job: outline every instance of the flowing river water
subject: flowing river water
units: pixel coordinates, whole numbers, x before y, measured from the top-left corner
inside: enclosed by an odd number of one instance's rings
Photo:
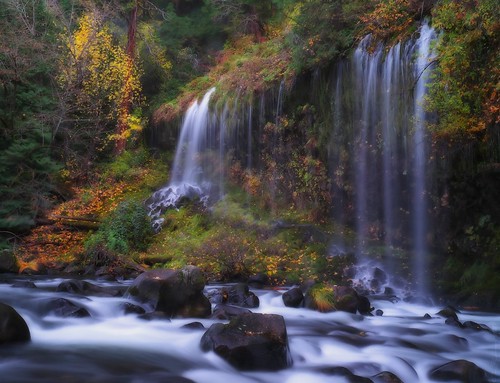
[[[154,383],[158,382],[183,383],[191,382],[204,383],[221,382],[248,383],[252,382],[287,383],[351,382],[348,377],[339,375],[337,367],[343,367],[362,377],[371,377],[383,371],[393,372],[404,382],[433,382],[428,375],[431,370],[450,361],[464,359],[474,363],[488,373],[490,382],[500,382],[500,337],[496,334],[500,329],[500,316],[495,314],[461,311],[458,315],[461,323],[469,320],[489,326],[492,331],[480,331],[455,327],[445,324],[445,319],[435,314],[442,308],[370,298],[373,306],[383,311],[383,315],[367,317],[343,312],[322,313],[302,308],[289,308],[284,306],[281,295],[286,290],[253,290],[260,300],[260,307],[251,311],[258,313],[272,313],[282,315],[286,323],[293,366],[277,372],[242,372],[233,368],[213,352],[203,353],[198,345],[205,330],[182,328],[187,324],[198,320],[206,328],[220,320],[202,319],[143,320],[136,314],[125,314],[123,306],[127,299],[111,297],[86,297],[68,293],[56,292],[56,288],[64,279],[32,279],[38,288],[12,287],[12,283],[20,278],[14,276],[0,284],[0,301],[14,307],[26,321],[31,331],[32,341],[26,344],[0,346],[0,382],[11,383],[79,382],[86,383]],[[41,301],[61,296],[85,307],[92,315],[88,318],[63,318],[40,312]],[[130,282],[113,282],[91,281],[100,286],[125,289]],[[206,291],[217,288],[207,285]],[[430,314],[431,318],[425,319],[424,314]]]

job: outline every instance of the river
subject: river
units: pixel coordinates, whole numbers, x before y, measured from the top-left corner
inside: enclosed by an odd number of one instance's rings
[[[86,297],[56,291],[56,287],[64,280],[57,278],[31,278],[38,288],[15,288],[10,285],[20,277],[3,277],[0,286],[0,301],[14,307],[26,321],[31,331],[32,341],[28,344],[0,346],[0,381],[7,383],[95,383],[185,383],[193,381],[199,383],[225,382],[232,383],[300,383],[351,382],[337,367],[346,367],[354,374],[364,377],[371,377],[383,371],[393,372],[404,382],[435,382],[428,377],[429,371],[450,361],[464,359],[473,362],[489,374],[490,382],[500,382],[500,337],[494,333],[500,331],[500,316],[495,314],[462,311],[458,315],[461,322],[472,321],[487,325],[492,331],[479,331],[446,325],[444,318],[435,315],[442,307],[437,307],[372,299],[372,305],[383,312],[382,316],[367,317],[340,312],[321,313],[310,310],[285,307],[280,296],[286,290],[253,290],[260,298],[260,308],[251,310],[258,313],[272,313],[282,315],[286,321],[293,367],[277,372],[239,372],[212,352],[204,353],[199,348],[200,339],[205,330],[182,328],[188,323],[199,321],[207,328],[217,321],[210,319],[143,320],[136,314],[124,314],[123,305],[128,299],[112,297]],[[40,302],[55,297],[64,297],[86,308],[92,315],[87,318],[62,318],[50,314],[42,316]],[[130,281],[114,282],[90,281],[106,288],[125,288]],[[431,314],[431,319],[424,319],[424,314]],[[206,291],[217,287],[207,285]]]

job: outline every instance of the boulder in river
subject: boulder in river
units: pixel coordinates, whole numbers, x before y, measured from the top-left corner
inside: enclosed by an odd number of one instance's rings
[[[304,300],[304,295],[301,289],[297,287],[295,287],[283,293],[282,298],[285,305],[285,306],[290,307],[298,308],[302,303]]]
[[[117,288],[110,288],[102,287],[86,281],[82,280],[67,280],[59,284],[56,291],[61,292],[65,292],[77,294],[104,297],[115,297],[123,295],[123,291]]]
[[[463,359],[449,362],[436,368],[429,373],[429,377],[434,380],[443,381],[457,381],[465,383],[487,383],[488,381],[485,371],[472,362]]]
[[[457,321],[458,321],[457,310],[450,306],[449,306],[442,309],[438,312],[435,314],[445,318],[452,318]]]
[[[200,344],[203,351],[213,351],[236,368],[242,370],[279,370],[291,366],[292,362],[289,350],[287,333],[283,316],[272,314],[265,314],[245,313],[234,318],[227,324],[218,323],[211,326],[202,337]]]
[[[41,305],[41,310],[44,315],[50,314],[61,317],[66,317],[83,318],[91,316],[87,309],[78,305],[67,299],[63,298],[53,298],[44,301]]]
[[[345,286],[332,286],[325,284],[315,284],[306,293],[304,301],[305,307],[322,312],[343,311],[354,313],[359,312],[366,315],[370,314],[371,309],[369,300],[365,297],[359,295],[353,288]]]
[[[143,273],[136,278],[126,293],[131,297],[149,306],[154,310],[163,312],[171,317],[179,316],[182,317],[197,317],[201,318],[210,316],[211,312],[211,305],[208,299],[203,295],[203,291],[206,281],[205,277],[199,268],[192,266],[187,266],[181,270],[165,269],[152,270]]]
[[[370,378],[368,378],[353,374],[348,368],[344,367],[328,367],[321,369],[322,373],[329,375],[342,377],[344,381],[348,381],[350,383],[374,383]]]
[[[17,311],[10,306],[2,303],[0,303],[0,345],[3,344],[18,342],[26,342],[30,341],[31,337],[29,329],[25,321]]]
[[[388,371],[384,371],[372,377],[373,382],[376,383],[404,383],[399,377],[392,373]]]
[[[211,317],[214,319],[224,320],[228,320],[235,317],[245,313],[250,313],[252,312],[248,309],[236,306],[229,305],[223,304],[218,304],[214,309],[213,313]]]

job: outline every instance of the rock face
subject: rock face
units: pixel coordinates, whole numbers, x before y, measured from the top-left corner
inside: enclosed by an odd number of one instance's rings
[[[11,306],[1,303],[0,304],[0,345],[3,344],[17,342],[26,342],[30,341],[31,337],[29,329],[26,323],[22,317]]]
[[[199,268],[192,266],[187,266],[181,270],[163,269],[148,271],[138,276],[128,290],[127,293],[130,297],[139,301],[147,305],[153,310],[162,312],[171,317],[179,316],[182,317],[197,317],[202,318],[210,316],[211,312],[211,305],[208,299],[203,295],[203,291],[206,281],[204,276]]]
[[[235,367],[241,370],[279,370],[290,366],[292,362],[289,352],[287,333],[283,317],[279,315],[246,313],[232,319],[227,325],[219,323],[212,325],[203,336],[200,343],[202,350],[207,351],[212,350]]]
[[[486,383],[488,382],[485,371],[480,368],[475,364],[466,360],[456,360],[451,362],[450,362],[436,368],[430,372],[429,377],[434,380],[443,381],[457,381],[467,383]]]

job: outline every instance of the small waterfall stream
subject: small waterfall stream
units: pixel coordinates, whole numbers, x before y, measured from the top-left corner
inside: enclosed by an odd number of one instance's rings
[[[209,104],[211,96],[215,92],[215,88],[211,88],[205,95],[199,104],[197,100],[189,107],[185,115],[182,125],[175,155],[171,177],[169,184],[155,192],[146,203],[149,209],[155,231],[159,231],[163,222],[161,215],[168,208],[176,207],[182,197],[208,199],[214,186],[210,170],[201,156],[202,152],[213,145],[214,139],[211,127],[215,124],[209,110]],[[221,135],[220,140],[224,140]]]

